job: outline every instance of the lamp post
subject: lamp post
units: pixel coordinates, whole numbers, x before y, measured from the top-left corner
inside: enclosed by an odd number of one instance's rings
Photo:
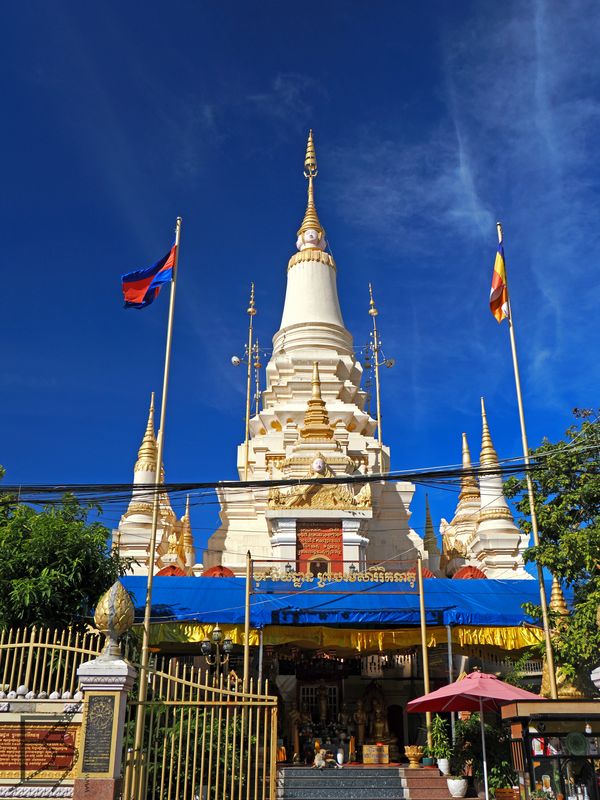
[[[383,474],[383,449],[381,425],[381,413],[380,380],[379,369],[382,365],[388,368],[394,367],[395,359],[387,359],[383,356],[376,319],[379,313],[375,305],[372,288],[372,286],[369,282],[370,307],[368,312],[372,319],[373,327],[371,338],[370,348],[372,353],[373,364],[375,375],[376,401],[377,425],[377,433],[379,449],[379,473]],[[370,359],[368,361],[370,367]]]
[[[248,481],[249,443],[250,435],[251,393],[251,383],[252,371],[253,365],[255,370],[256,396],[256,410],[258,411],[260,401],[259,380],[259,371],[260,365],[258,341],[253,343],[253,318],[257,312],[255,301],[254,283],[252,281],[249,305],[247,311],[249,318],[248,337],[248,341],[245,347],[244,357],[234,356],[230,359],[233,366],[238,366],[243,363],[247,363],[247,383],[246,398],[244,460],[244,481]]]
[[[233,647],[233,641],[228,637],[223,639],[223,633],[217,623],[212,633],[212,642],[208,639],[201,642],[201,651],[210,667],[215,667],[215,676],[218,681],[222,669],[226,670]]]

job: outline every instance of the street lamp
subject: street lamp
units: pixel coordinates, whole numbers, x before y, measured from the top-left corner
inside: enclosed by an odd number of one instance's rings
[[[228,664],[230,655],[233,650],[233,641],[228,637],[223,639],[223,633],[217,623],[212,632],[212,642],[206,638],[201,644],[201,651],[209,666],[215,668],[215,675],[218,679],[222,669],[226,669]]]

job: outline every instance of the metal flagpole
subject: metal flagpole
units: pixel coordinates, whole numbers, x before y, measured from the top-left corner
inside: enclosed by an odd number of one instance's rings
[[[539,537],[533,485],[529,468],[530,460],[524,413],[519,369],[513,320],[507,276],[506,278],[508,307],[508,320],[516,390],[521,431],[523,457],[526,468],[526,482],[527,486],[534,546],[539,547]],[[558,699],[553,651],[548,616],[548,606],[542,566],[536,561],[542,613],[542,618],[549,678],[551,698]],[[497,230],[499,243],[503,243],[503,232],[501,223],[497,221]],[[507,274],[506,265],[506,259],[504,259],[505,274]]]
[[[379,473],[383,474],[383,450],[381,426],[380,378],[379,375],[379,343],[376,319],[378,312],[374,302],[371,282],[369,283],[370,305],[368,314],[372,317],[373,325],[373,348],[376,389],[377,432],[379,449]]]
[[[157,455],[151,534],[148,555],[148,571],[142,642],[141,661],[139,675],[138,703],[136,720],[134,744],[134,762],[136,766],[134,773],[134,797],[141,797],[143,788],[142,754],[145,712],[144,704],[147,698],[151,609],[158,520],[159,515],[161,471],[163,460],[165,423],[174,314],[182,217],[176,219],[175,240],[175,255],[171,285],[167,329],[166,346]]]
[[[429,668],[427,642],[425,607],[422,562],[422,555],[419,551],[417,555],[417,573],[419,596],[420,619],[422,658],[424,689],[425,696],[430,693]],[[426,719],[427,741],[428,747],[432,747],[432,721],[431,712],[426,712]]]
[[[251,286],[251,293],[249,306],[247,310],[249,317],[249,328],[247,350],[247,389],[246,404],[245,427],[245,450],[244,473],[244,481],[247,481],[248,477],[249,449],[249,428],[251,409],[251,379],[253,356],[253,318],[256,312],[254,297],[254,284],[252,281]]]

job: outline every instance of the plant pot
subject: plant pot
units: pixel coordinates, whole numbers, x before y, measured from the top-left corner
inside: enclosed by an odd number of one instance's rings
[[[444,776],[448,776],[450,771],[450,763],[448,758],[437,758],[437,765],[440,771]]]
[[[409,759],[409,768],[418,768],[420,759],[423,757],[424,750],[422,746],[411,745],[413,746],[406,746],[404,747],[406,757]]]
[[[468,784],[466,778],[448,777],[447,780],[448,789],[452,797],[458,797],[460,798],[465,797],[467,790],[467,786]]]
[[[433,767],[435,763],[435,759],[431,757],[425,757],[427,756],[423,757],[422,762],[423,767]]]

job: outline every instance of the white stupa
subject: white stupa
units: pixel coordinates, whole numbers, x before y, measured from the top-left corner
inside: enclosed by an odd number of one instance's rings
[[[326,238],[316,210],[314,192],[317,164],[312,132],[309,136],[304,167],[308,185],[307,209],[297,234],[296,251],[287,264],[287,286],[280,328],[273,337],[273,352],[266,369],[266,388],[262,395],[262,408],[251,420],[247,463],[244,443],[238,448],[238,470],[241,478],[247,473],[248,480],[345,474],[353,475],[378,473],[380,449],[384,471],[389,470],[389,449],[375,439],[377,423],[365,409],[366,395],[360,388],[362,366],[354,355],[352,336],[345,327],[337,293],[337,267],[331,254],[326,251]],[[271,557],[304,566],[311,558],[334,561],[338,559],[359,564],[415,557],[423,548],[423,541],[410,527],[410,505],[415,486],[407,482],[391,483],[375,482],[358,497],[360,487],[337,486],[295,497],[262,489],[235,489],[219,491],[221,526],[210,538],[204,561],[206,568],[220,564],[239,574],[245,570],[245,552],[250,550],[254,558]],[[310,427],[309,401],[320,403],[327,422],[320,418],[318,435]]]

